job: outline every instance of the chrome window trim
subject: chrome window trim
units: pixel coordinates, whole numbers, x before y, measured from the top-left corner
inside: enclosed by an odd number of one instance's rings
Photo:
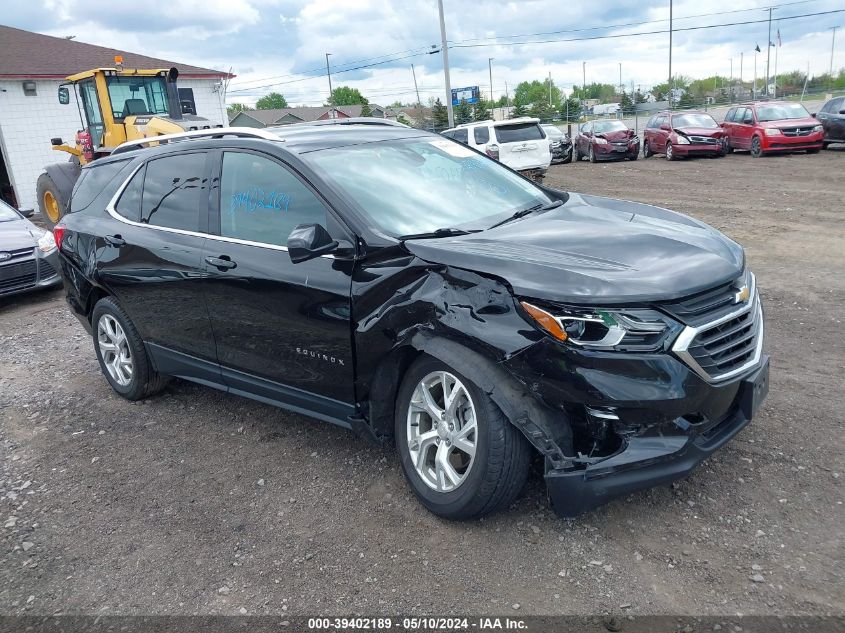
[[[756,288],[756,277],[751,273],[750,295],[752,299],[743,307],[713,321],[697,327],[686,326],[678,336],[672,347],[672,351],[698,375],[708,383],[717,383],[744,373],[758,364],[762,356],[764,333],[764,324],[762,314],[762,304]],[[744,314],[754,310],[754,324],[757,328],[757,335],[756,346],[752,358],[741,366],[722,374],[710,375],[701,367],[688,350],[694,339],[701,333]]]
[[[288,252],[288,247],[267,243],[257,242],[200,232],[161,226],[138,222],[128,219],[116,211],[116,205],[131,180],[149,161],[144,161],[136,167],[119,187],[106,206],[107,213],[114,219],[128,225],[171,233],[204,238],[217,241],[257,247],[280,251]],[[320,255],[320,258],[335,259],[334,254]]]

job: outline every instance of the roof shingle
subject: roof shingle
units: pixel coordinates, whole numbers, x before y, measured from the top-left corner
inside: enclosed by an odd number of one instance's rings
[[[164,68],[177,67],[182,77],[227,77],[228,73],[160,59],[129,52],[41,34],[6,26],[0,24],[0,77],[31,78],[61,78],[98,67],[113,68],[115,55],[122,55],[125,68]]]

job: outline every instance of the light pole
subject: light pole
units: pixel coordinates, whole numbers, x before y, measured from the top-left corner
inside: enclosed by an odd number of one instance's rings
[[[329,61],[329,57],[332,53],[326,53],[326,64],[328,80],[329,88],[329,104],[332,105],[332,89],[330,69]]]
[[[421,107],[421,102],[415,72],[414,64],[411,64],[412,73],[414,82],[415,90],[417,98],[417,103],[418,107]]]
[[[772,44],[771,35],[771,29],[772,13],[773,7],[768,7],[768,28],[767,51],[766,78],[765,93],[768,97],[769,93],[770,61],[770,53]]]
[[[489,97],[491,102],[495,108],[493,92],[492,71],[492,60],[495,58],[488,58],[488,65],[490,85],[490,93]]]
[[[838,27],[834,26],[832,29],[831,57],[830,61],[829,82],[829,90],[832,90],[833,74],[834,50],[835,44],[835,39],[836,31]]]
[[[739,97],[741,101],[743,98],[744,87],[743,78],[743,72],[744,52],[740,52],[740,93]]]
[[[450,76],[449,71],[448,50],[443,4],[443,0],[438,0],[439,18],[441,37],[441,46],[443,57],[443,64],[445,83],[447,105],[448,123],[450,128],[454,127],[454,114],[452,100]]]
[[[582,64],[582,75],[583,73],[582,82],[582,106],[586,99],[586,60]]]
[[[669,35],[669,76],[668,80],[669,88],[669,103],[670,109],[672,104],[672,56],[673,34],[673,0],[670,0]]]
[[[622,79],[622,64],[623,63],[619,62],[619,78],[620,94],[624,89]]]
[[[730,65],[730,78],[729,82],[730,92],[730,102],[733,102],[734,85],[733,78],[733,59],[731,58],[729,59]]]

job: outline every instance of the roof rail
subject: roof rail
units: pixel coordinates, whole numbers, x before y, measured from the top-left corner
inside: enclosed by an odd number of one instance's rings
[[[283,127],[301,127],[320,126],[343,125],[370,125],[400,127],[411,127],[394,120],[384,118],[368,117],[349,117],[347,118],[326,119],[290,124],[288,124]]]
[[[125,142],[116,147],[110,154],[113,155],[135,150],[153,143],[164,144],[199,138],[220,138],[226,136],[232,136],[246,138],[258,138],[266,140],[281,141],[282,139],[273,133],[260,129],[245,127],[219,127],[164,135],[152,136]]]

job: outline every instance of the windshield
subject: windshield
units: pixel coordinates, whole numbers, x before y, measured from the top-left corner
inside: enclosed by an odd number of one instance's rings
[[[514,174],[498,163],[450,140],[433,137],[418,137],[323,150],[301,155],[328,181],[359,206],[383,232],[395,236],[430,232],[440,228],[485,228],[492,223],[491,218],[552,202],[545,193],[530,182]]]
[[[616,120],[610,120],[606,121],[595,121],[593,124],[593,133],[605,133],[617,131],[625,131],[628,129],[626,125],[620,121]]]
[[[19,219],[20,217],[16,211],[10,206],[1,200],[0,201],[0,222],[5,222]]]
[[[155,114],[168,115],[167,91],[164,77],[158,76],[144,77],[106,76],[108,91],[114,118],[119,119],[132,115],[151,115]]]
[[[551,125],[542,125],[543,129],[546,133],[548,137],[557,138],[561,138],[565,135],[560,129],[555,126]]]
[[[719,127],[718,123],[710,115],[704,114],[679,114],[672,117],[672,125],[676,128],[703,128],[714,129]]]
[[[803,105],[795,103],[777,103],[779,104],[761,105],[757,107],[757,111],[758,121],[771,121],[787,119],[792,119],[809,118],[810,114]]]

